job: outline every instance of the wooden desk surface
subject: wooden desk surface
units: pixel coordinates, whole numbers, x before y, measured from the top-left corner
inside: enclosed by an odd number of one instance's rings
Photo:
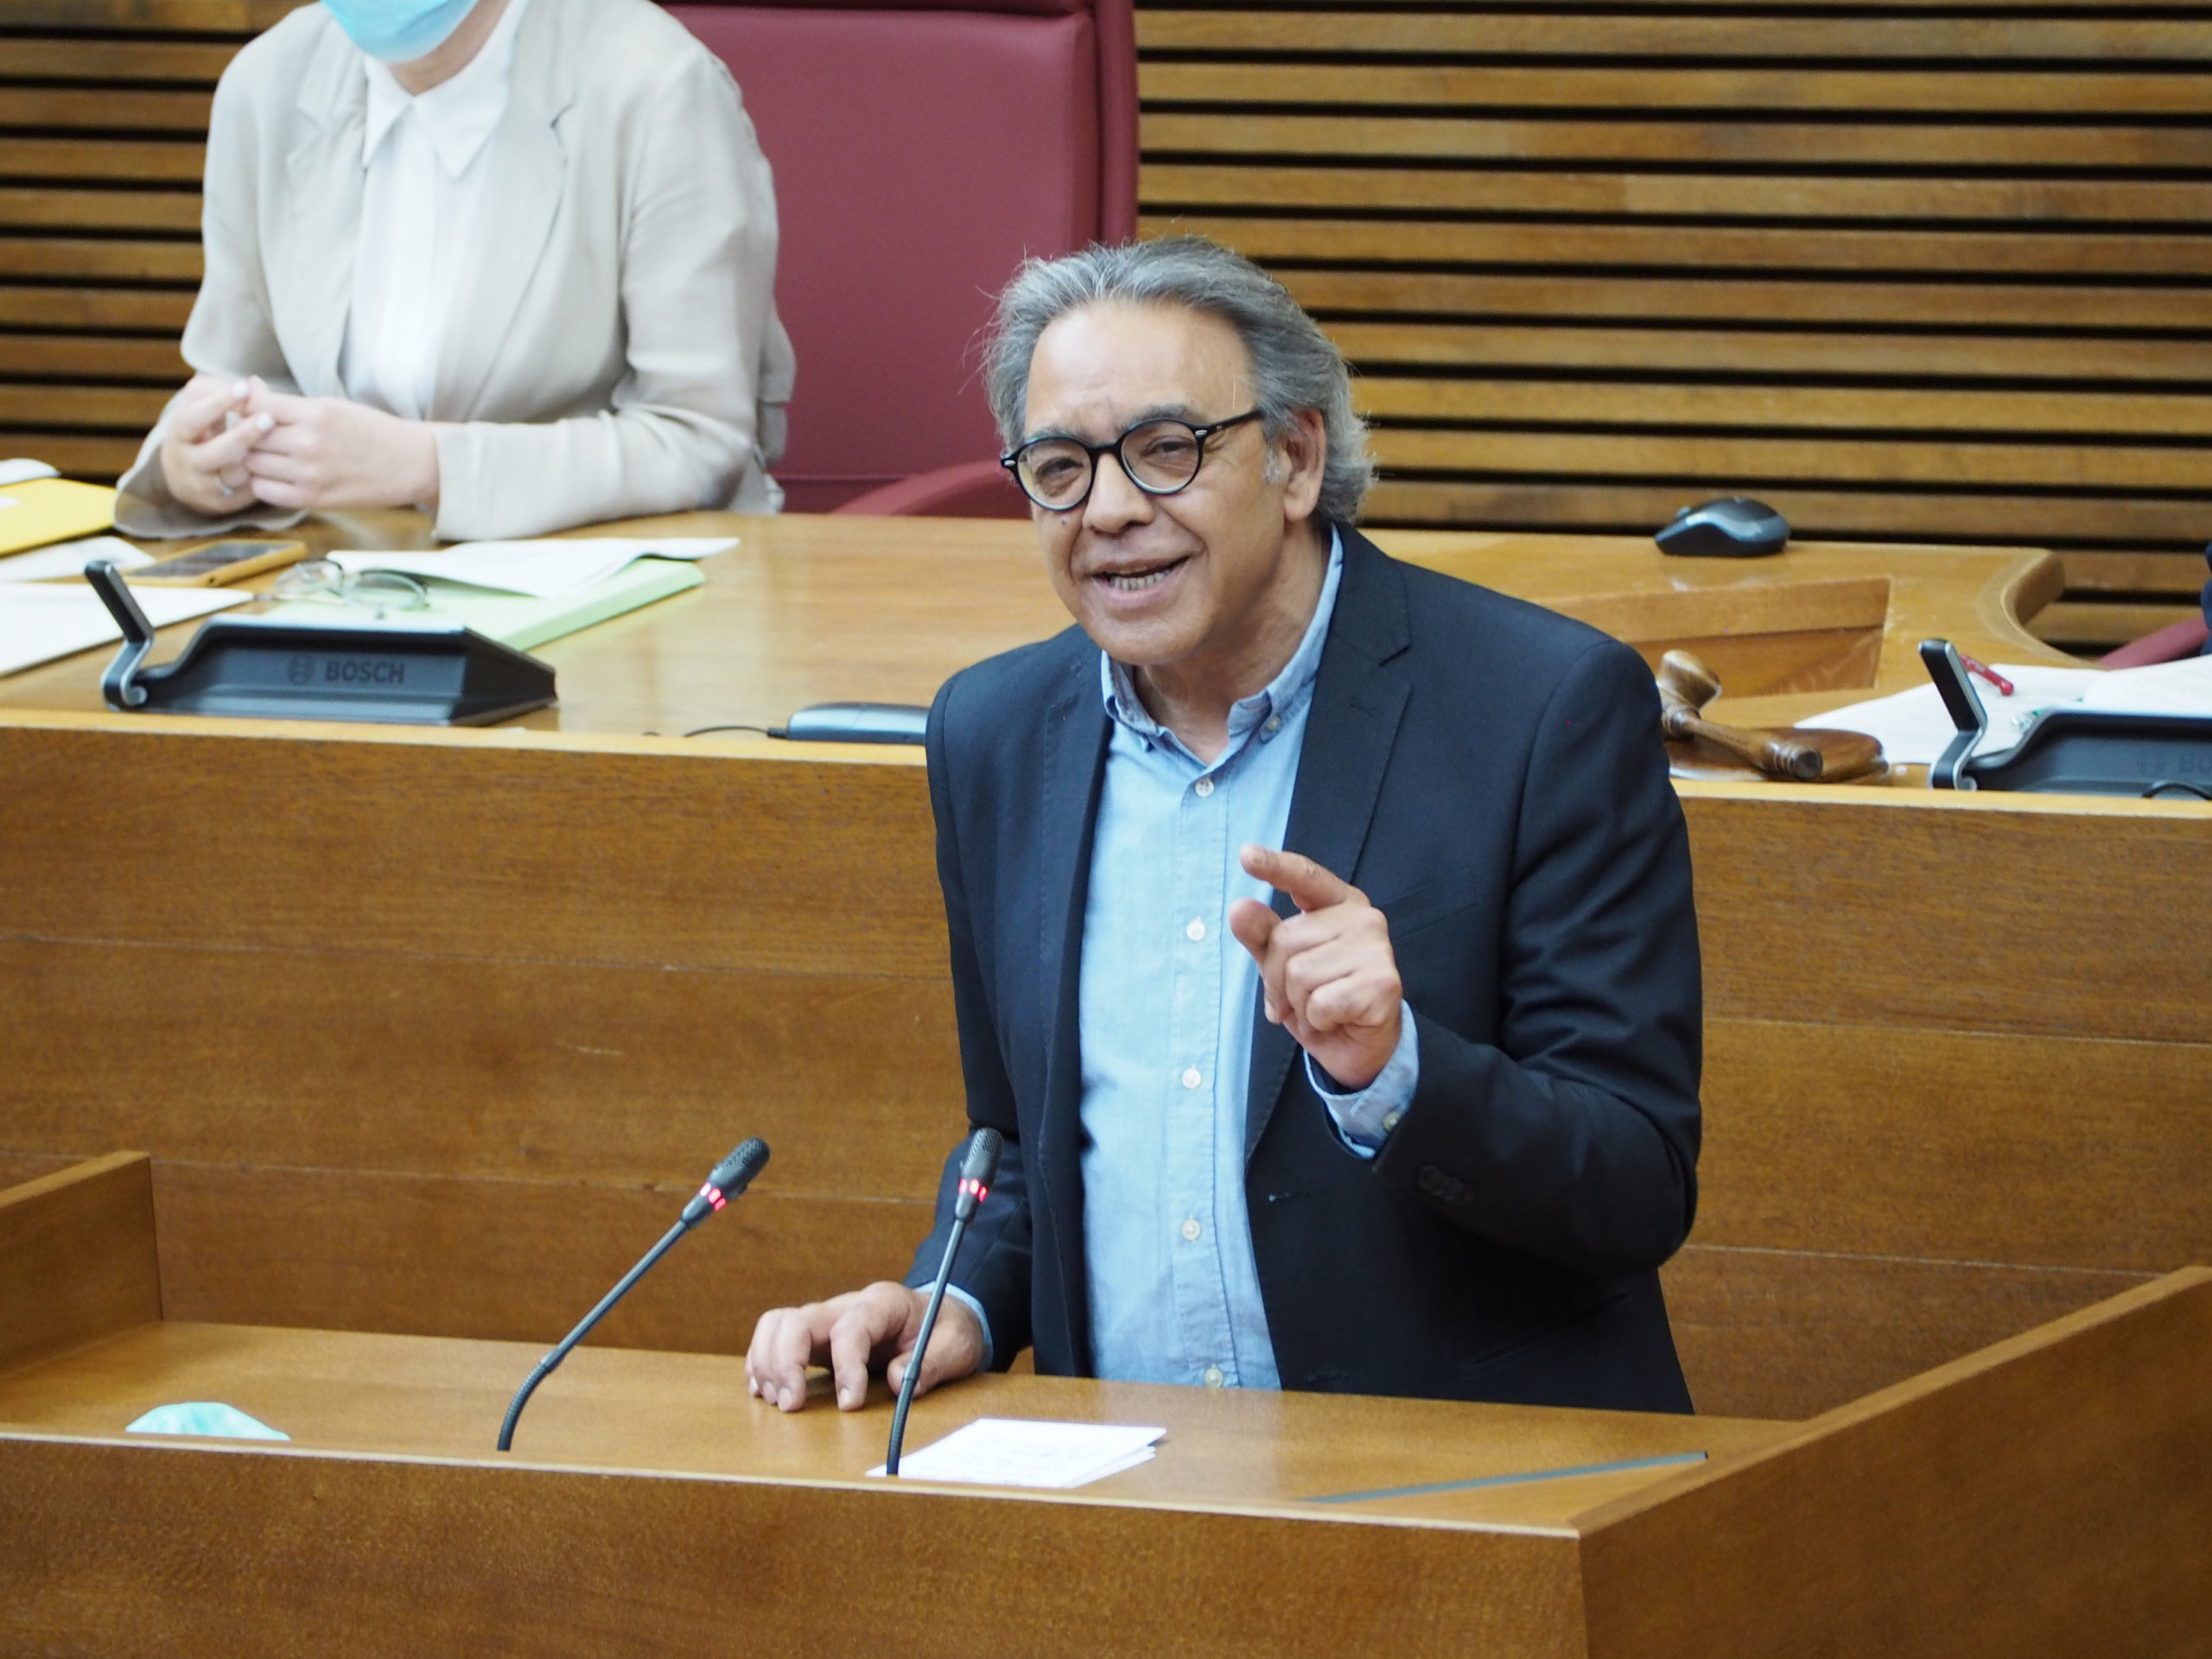
[[[1576,1515],[1683,1472],[1681,1464],[1353,1503],[1313,1504],[1318,1497],[1703,1452],[1715,1459],[1773,1443],[1789,1426],[1739,1420],[1109,1383],[1027,1376],[987,1376],[941,1389],[915,1403],[906,1442],[912,1452],[982,1415],[1166,1426],[1157,1459],[1080,1490],[1084,1497],[1191,1508],[1521,1528],[1566,1528]],[[156,1404],[219,1399],[289,1434],[294,1449],[488,1461],[507,1402],[548,1345],[211,1324],[156,1322],[0,1377],[0,1428],[99,1439],[113,1436]],[[852,1484],[884,1460],[891,1401],[879,1382],[867,1409],[849,1414],[827,1403],[827,1378],[817,1375],[810,1408],[788,1416],[747,1395],[741,1358],[583,1346],[537,1390],[518,1429],[513,1460],[549,1466]]]
[[[702,563],[706,585],[537,649],[558,673],[561,703],[513,724],[573,734],[670,736],[715,723],[776,724],[810,702],[850,700],[926,702],[950,673],[988,655],[1058,632],[1069,620],[1046,581],[1033,530],[1020,521],[696,514],[600,527],[596,532],[738,536],[741,546]],[[1986,661],[2069,662],[2018,626],[2061,588],[2057,562],[2037,550],[1805,543],[1765,561],[1669,559],[1642,537],[1386,531],[1376,540],[1393,554],[1575,615],[1641,645],[1692,645],[1722,671],[1725,713],[1746,721],[1777,721],[1923,682],[1917,641],[1943,632]],[[102,648],[0,681],[0,720],[11,709],[79,712],[142,727],[149,716],[105,715],[98,681],[111,652]],[[315,546],[421,546],[428,540],[420,514],[348,514],[305,526]],[[196,621],[162,631],[156,655],[166,658],[198,627]],[[270,722],[222,722],[226,729],[273,734]],[[714,740],[755,747],[765,740],[732,733]]]

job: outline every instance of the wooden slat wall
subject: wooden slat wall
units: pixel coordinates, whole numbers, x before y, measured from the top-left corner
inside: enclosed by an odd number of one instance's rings
[[[2212,526],[2212,13],[2206,3],[2029,6],[1988,0],[1551,7],[1206,0],[1141,10],[1144,232],[1204,231],[1268,263],[1325,322],[1359,369],[1386,473],[1370,514],[1377,522],[1649,531],[1684,502],[1739,490],[1772,499],[1803,532],[1840,537],[2024,543],[2136,558],[2100,575],[2085,556],[2067,562],[2082,589],[2181,594],[2203,580],[2196,552]]]
[[[1879,7],[1713,0],[1675,9],[1422,7],[1415,0],[1218,1],[1141,10],[1144,232],[1201,229],[1268,262],[1325,321],[1357,365],[1386,469],[1375,522],[1649,531],[1686,500],[1743,489],[1772,499],[1808,535],[2043,544],[2067,551],[2071,588],[2110,604],[2115,638],[2194,588],[2212,506],[2212,0],[2030,7],[2012,0],[1910,0]],[[0,453],[39,454],[81,476],[113,477],[183,370],[173,349],[199,275],[197,189],[210,90],[236,47],[299,0],[0,0]]]
[[[200,207],[205,135],[213,84],[240,44],[291,10],[299,0],[0,0],[0,455],[33,455],[77,476],[111,480],[128,465],[162,404],[187,373],[176,346],[200,276]]]

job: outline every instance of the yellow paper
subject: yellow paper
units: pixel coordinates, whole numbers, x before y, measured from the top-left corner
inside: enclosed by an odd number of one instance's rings
[[[109,530],[113,526],[115,490],[51,477],[0,486],[0,556]]]

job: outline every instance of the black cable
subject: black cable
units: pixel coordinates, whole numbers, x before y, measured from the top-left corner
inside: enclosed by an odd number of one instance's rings
[[[684,732],[681,735],[687,738],[719,732],[730,731],[747,731],[772,737],[783,736],[781,729],[742,723],[729,723],[707,726]]]
[[[2151,799],[2159,798],[2162,791],[2169,790],[2179,790],[2186,791],[2202,800],[2212,801],[2212,791],[2202,785],[2183,779],[2160,779],[2152,783],[2141,791],[2139,798]]]

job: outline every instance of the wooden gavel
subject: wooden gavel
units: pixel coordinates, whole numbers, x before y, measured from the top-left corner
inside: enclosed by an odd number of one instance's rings
[[[1696,656],[1679,649],[1666,652],[1655,675],[1662,702],[1663,734],[1669,739],[1700,741],[1743,760],[1767,776],[1802,782],[1837,782],[1866,774],[1883,764],[1883,753],[1878,740],[1859,733],[1816,728],[1738,728],[1706,721],[1701,712],[1719,693],[1722,686],[1714,672]]]

